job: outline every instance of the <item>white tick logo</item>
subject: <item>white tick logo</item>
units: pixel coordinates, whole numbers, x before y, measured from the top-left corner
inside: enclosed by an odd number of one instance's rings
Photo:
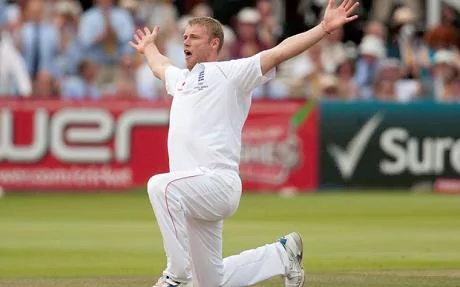
[[[335,161],[341,174],[343,178],[348,179],[352,177],[359,161],[364,153],[365,149],[377,128],[382,121],[383,120],[383,116],[379,114],[376,114],[367,122],[363,126],[347,145],[346,149],[343,149],[335,144],[331,144],[328,148],[329,153]]]

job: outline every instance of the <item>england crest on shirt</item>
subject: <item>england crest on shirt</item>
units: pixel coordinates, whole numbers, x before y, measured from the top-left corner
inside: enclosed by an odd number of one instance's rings
[[[200,91],[208,87],[208,86],[205,81],[205,72],[203,69],[198,75],[198,80],[197,85],[194,89],[198,91]]]

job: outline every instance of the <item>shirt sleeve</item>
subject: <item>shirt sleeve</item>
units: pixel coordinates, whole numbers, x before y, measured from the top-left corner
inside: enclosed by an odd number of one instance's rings
[[[267,82],[275,77],[276,73],[276,69],[274,68],[266,73],[264,76],[262,73],[260,59],[260,53],[256,54],[256,55],[249,57],[220,63],[219,66],[224,74],[227,78],[234,82],[235,85],[245,91],[250,92],[255,88]]]
[[[172,65],[165,69],[165,84],[166,90],[169,95],[174,96],[177,84],[182,74],[182,70]]]

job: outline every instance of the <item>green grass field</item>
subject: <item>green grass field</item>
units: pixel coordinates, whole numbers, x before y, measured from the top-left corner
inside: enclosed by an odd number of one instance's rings
[[[226,222],[224,232],[224,255],[229,255],[276,240],[279,236],[294,230],[301,232],[304,238],[305,252],[306,286],[341,287],[387,286],[442,287],[460,286],[460,197],[429,194],[391,193],[324,193],[285,198],[274,195],[245,195],[236,214]],[[117,194],[77,194],[71,195],[35,194],[7,195],[0,199],[0,286],[27,287],[81,286],[102,287],[150,286],[160,274],[164,265],[164,256],[159,232],[146,194],[139,192]],[[282,286],[281,279],[274,279],[258,286]]]

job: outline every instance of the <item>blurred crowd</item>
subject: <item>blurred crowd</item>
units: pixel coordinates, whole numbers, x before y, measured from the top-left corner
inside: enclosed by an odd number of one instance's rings
[[[137,28],[161,26],[158,48],[179,67],[186,67],[182,44],[182,35],[189,19],[198,16],[214,16],[224,23],[225,42],[219,60],[226,60],[250,56],[273,46],[294,33],[310,28],[320,20],[326,0],[298,0],[291,2],[280,0],[229,1],[222,0],[194,1],[185,9],[182,1],[162,0],[97,0],[89,1],[61,0],[22,0],[14,1],[0,0],[0,98],[25,97],[41,99],[92,100],[119,98],[161,100],[167,97],[162,83],[153,76],[144,58],[136,53],[128,44]],[[460,20],[458,11],[448,6],[443,6],[441,22],[438,26],[427,28],[424,1],[414,0],[364,0],[359,11],[359,21],[329,35],[322,41],[301,55],[284,63],[277,68],[278,78],[254,91],[254,99],[312,98],[350,101],[368,100],[407,102],[422,100],[431,100],[447,102],[460,102]],[[230,15],[223,14],[222,11],[230,11]]]

